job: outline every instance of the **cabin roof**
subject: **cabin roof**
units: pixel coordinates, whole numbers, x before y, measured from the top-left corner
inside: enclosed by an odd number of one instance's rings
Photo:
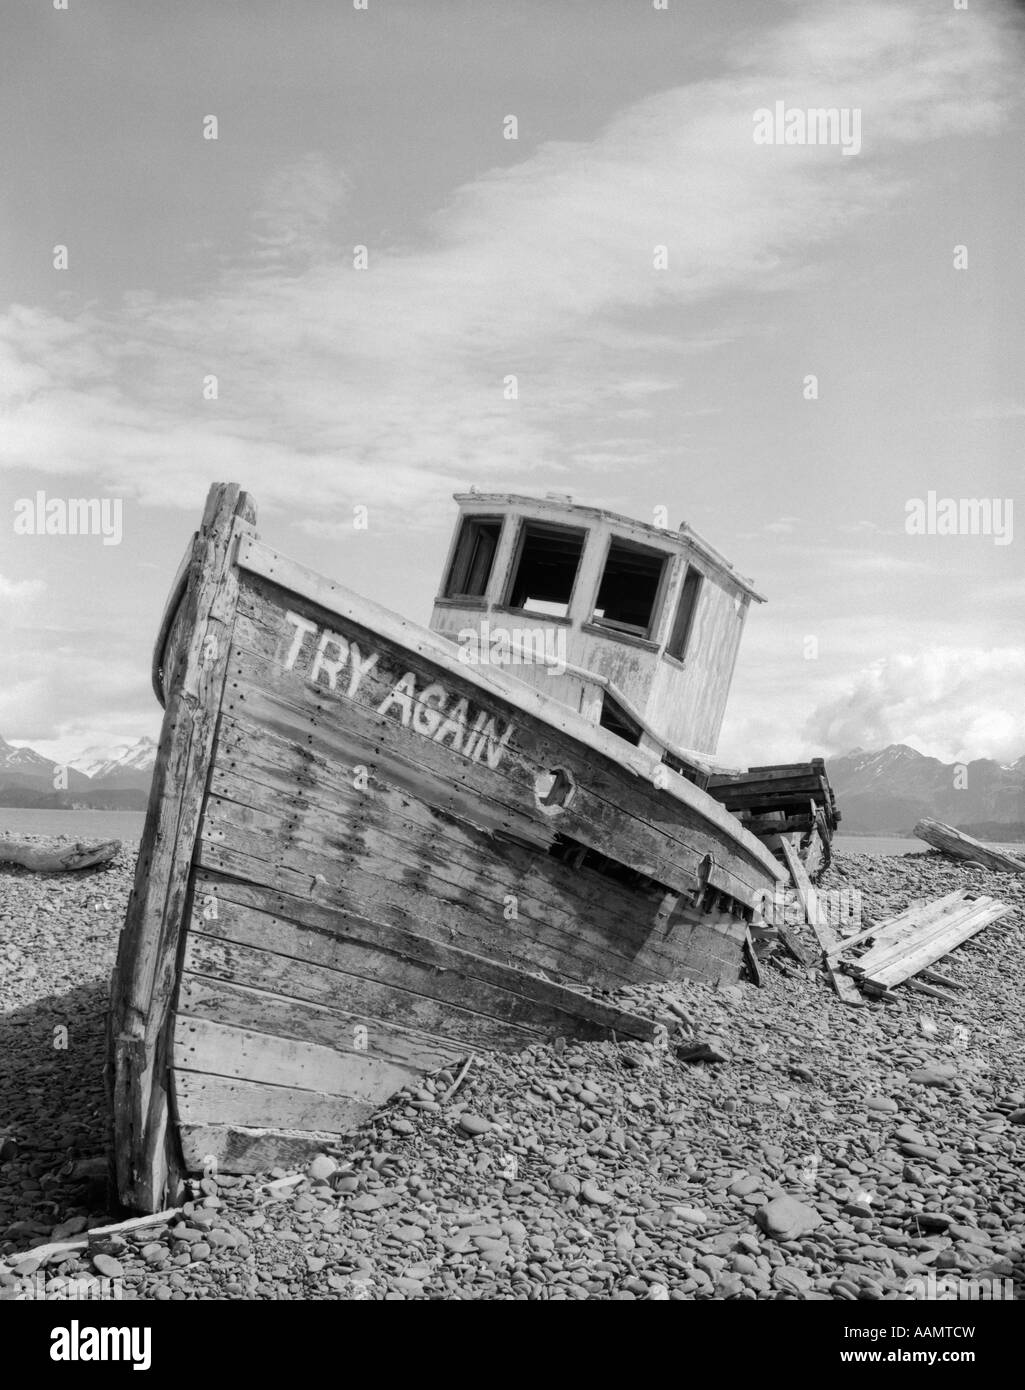
[[[558,517],[570,524],[584,520],[605,522],[640,542],[655,542],[660,549],[695,552],[718,575],[731,582],[757,602],[764,603],[767,599],[755,588],[752,580],[739,574],[731,563],[684,521],[676,531],[645,522],[608,510],[574,502],[567,496],[552,496],[538,497],[519,494],[472,491],[452,494],[461,509],[497,507],[514,508],[528,515]]]

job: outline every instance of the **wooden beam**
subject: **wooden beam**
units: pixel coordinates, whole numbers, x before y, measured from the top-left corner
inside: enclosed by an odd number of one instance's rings
[[[951,994],[915,979],[909,979],[904,982],[907,987],[916,991],[949,1003],[957,1003],[956,999]]]
[[[812,963],[794,936],[787,927],[778,924],[776,929],[780,940],[790,955],[803,967],[807,967]]]
[[[90,846],[80,842],[68,846],[46,847],[0,836],[0,863],[12,863],[36,872],[75,871],[104,864],[112,860],[121,848],[121,840],[103,842]]]
[[[914,834],[950,857],[962,860],[973,860],[990,869],[1025,874],[1025,861],[1014,856],[988,847],[978,840],[952,827],[925,817],[914,826]]]
[[[744,947],[743,945],[744,958],[752,978],[754,984],[760,988],[762,981],[761,972],[750,930],[745,931]]]
[[[238,591],[234,557],[238,536],[252,532],[256,512],[251,499],[234,484],[212,486],[193,551],[187,586],[171,628],[164,668],[165,713],[132,896],[121,935],[111,991],[108,1082],[113,1122],[113,1165],[119,1198],[130,1209],[151,1213],[176,1197],[181,1177],[179,1152],[169,1113],[170,1028],[180,940],[184,928],[191,863],[208,776],[217,715],[225,676]]]
[[[862,1006],[864,1001],[855,983],[845,974],[833,967],[828,954],[837,944],[837,936],[833,929],[823,920],[818,908],[817,894],[791,842],[783,836],[780,842],[782,852],[799,895],[807,920],[812,927],[823,953],[823,963],[836,992],[843,1002],[852,1006]]]
[[[923,969],[918,972],[924,979],[930,982],[950,989],[961,990],[965,987],[961,982],[956,981],[951,978],[930,969]]]
[[[753,817],[743,820],[744,827],[756,835],[803,833],[813,828],[815,823],[814,818],[806,814],[787,818],[784,813],[776,812],[769,815]]]

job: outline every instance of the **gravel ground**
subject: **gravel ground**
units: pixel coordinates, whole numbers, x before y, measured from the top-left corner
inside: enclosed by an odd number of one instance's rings
[[[962,886],[1014,903],[1015,913],[952,953],[940,968],[964,986],[957,1007],[900,989],[900,1002],[847,1009],[817,971],[766,964],[763,988],[679,986],[631,990],[620,996],[655,1018],[680,1017],[687,1036],[715,1040],[717,1062],[686,1063],[671,1047],[602,1043],[534,1048],[515,1056],[479,1055],[452,1100],[443,1099],[455,1079],[445,1072],[398,1096],[356,1135],[316,1160],[298,1182],[274,1184],[284,1173],[203,1181],[172,1225],[108,1239],[98,1251],[18,1261],[18,1253],[117,1219],[106,1203],[103,1032],[107,984],[130,886],[135,846],[104,871],[50,876],[0,868],[0,1297],[68,1297],[114,1289],[124,1298],[165,1299],[901,1299],[931,1296],[957,1275],[1024,1289],[1025,1183],[1025,1038],[1019,998],[1025,963],[1025,879],[952,865],[933,853],[901,857],[839,856],[821,887],[861,891],[864,909],[877,919]]]

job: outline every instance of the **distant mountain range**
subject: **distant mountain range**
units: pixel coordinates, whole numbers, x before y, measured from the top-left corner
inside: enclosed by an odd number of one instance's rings
[[[988,841],[1025,842],[1025,755],[1009,765],[982,758],[963,764],[948,764],[924,755],[901,743],[871,753],[856,749],[842,757],[827,760],[827,771],[842,814],[840,833],[859,835],[910,835],[916,821],[928,815]],[[0,806],[64,809],[146,810],[157,745],[153,738],[87,749],[66,766],[66,789],[58,786],[57,764],[30,749],[13,747],[0,738]]]
[[[93,809],[142,811],[146,809],[157,745],[153,739],[145,737],[133,743],[121,743],[109,748],[91,748],[64,766],[28,748],[15,748],[0,737],[0,806],[45,809]]]
[[[982,758],[961,764],[948,764],[924,755],[901,743],[871,753],[857,748],[845,756],[827,760],[826,767],[842,816],[839,834],[909,834],[917,820],[928,816],[985,840],[1016,842],[1025,841],[1025,755],[1009,765]]]

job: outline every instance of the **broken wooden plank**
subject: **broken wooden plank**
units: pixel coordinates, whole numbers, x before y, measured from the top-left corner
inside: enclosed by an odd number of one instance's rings
[[[953,906],[943,914],[931,918],[922,924],[920,928],[893,941],[885,942],[875,947],[852,963],[856,972],[876,979],[877,971],[906,956],[912,951],[955,931],[961,925],[992,905],[996,901],[987,895],[967,900]]]
[[[798,942],[796,938],[787,927],[778,924],[777,933],[779,939],[789,954],[803,967],[808,967],[813,963]]]
[[[950,1003],[957,1003],[954,996],[942,990],[912,978],[910,978],[903,982],[907,987],[934,998]]]
[[[956,981],[951,978],[930,969],[923,969],[918,972],[924,979],[934,984],[942,986],[950,989],[961,990],[965,986],[960,982]]]
[[[742,822],[747,830],[761,837],[774,834],[806,833],[814,827],[815,823],[814,817],[804,814],[787,816],[784,812],[774,812],[755,816],[741,813]]]
[[[817,894],[797,853],[789,839],[780,837],[780,847],[801,903],[807,921],[814,926],[818,915]]]
[[[812,927],[823,953],[823,963],[838,996],[846,1003],[853,1006],[861,1006],[864,1002],[856,985],[846,974],[834,968],[829,959],[828,953],[837,945],[837,937],[834,931],[824,920],[818,908],[817,894],[791,842],[783,836],[780,841],[780,846],[799,896],[807,920]]]
[[[907,979],[918,972],[923,966],[929,966],[984,928],[1012,911],[1010,905],[995,902],[939,935],[932,935],[924,944],[913,947],[908,954],[880,969],[872,969],[871,978],[885,987],[890,987]]]
[[[950,857],[962,860],[973,860],[990,869],[1025,874],[1025,861],[1002,851],[992,849],[976,839],[948,825],[925,817],[914,826],[915,835]]]
[[[900,996],[892,991],[881,986],[875,985],[871,981],[863,980],[860,985],[864,993],[872,998],[881,1000],[888,1003],[900,1002]]]
[[[184,1168],[191,1172],[202,1171],[212,1158],[220,1171],[232,1173],[250,1173],[263,1172],[272,1167],[306,1163],[330,1145],[338,1143],[338,1134],[316,1130],[301,1132],[223,1124],[201,1124],[179,1123],[179,1130]]]
[[[885,941],[897,940],[905,929],[910,929],[921,922],[934,919],[956,903],[965,901],[969,895],[967,890],[957,890],[932,902],[915,903],[898,915],[880,922],[874,922],[856,935],[839,940],[838,946],[829,953],[831,959],[846,954],[855,946],[872,939],[877,947]]]
[[[750,930],[745,933],[744,945],[743,949],[745,962],[751,975],[753,983],[759,988],[762,983],[761,973]]]

